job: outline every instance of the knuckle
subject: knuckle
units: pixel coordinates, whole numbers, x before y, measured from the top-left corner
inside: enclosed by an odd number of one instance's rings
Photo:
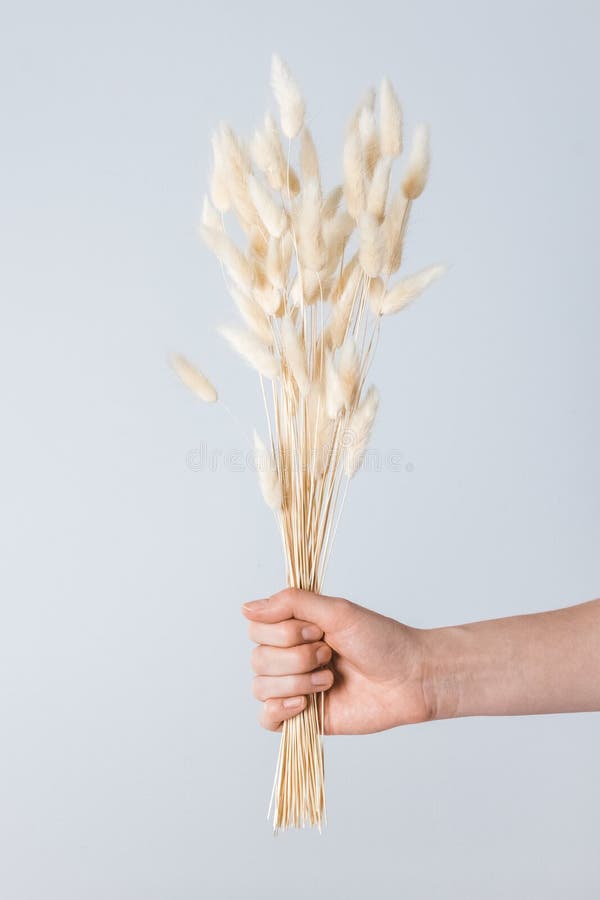
[[[252,682],[252,693],[256,700],[265,700],[264,693],[264,683],[260,676],[256,676]]]
[[[286,601],[293,602],[296,597],[302,592],[297,588],[291,587],[287,587],[278,593],[276,596],[283,601],[286,602]]]
[[[299,629],[298,624],[295,619],[290,619],[281,625],[281,632],[282,642],[285,646],[290,647],[294,646],[298,643],[299,635]]]

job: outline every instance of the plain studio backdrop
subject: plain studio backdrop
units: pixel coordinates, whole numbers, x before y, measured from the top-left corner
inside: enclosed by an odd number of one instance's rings
[[[435,626],[574,604],[598,596],[600,533],[600,305],[597,286],[599,20],[595,3],[342,2],[318,3],[71,2],[3,4],[2,17],[1,383],[2,387],[0,702],[0,895],[3,900],[190,900],[196,898],[406,897],[412,900],[597,897],[600,890],[599,714],[451,721],[409,727],[373,736],[326,739],[329,830],[273,836],[265,816],[279,738],[257,727],[242,602],[278,590],[284,580],[279,538],[247,464],[244,430],[263,422],[257,382],[215,333],[234,313],[215,260],[196,238],[202,195],[208,184],[210,132],[222,117],[247,136],[271,101],[268,83],[271,53],[281,52],[303,87],[329,187],[338,179],[344,123],[363,90],[388,73],[403,100],[408,135],[419,120],[431,126],[433,159],[429,186],[414,210],[403,271],[446,261],[449,273],[409,310],[386,322],[373,374],[383,396],[373,441],[383,465],[355,478],[325,587],[416,626]],[[241,425],[218,407],[204,407],[176,381],[166,357],[181,350],[209,373]]]

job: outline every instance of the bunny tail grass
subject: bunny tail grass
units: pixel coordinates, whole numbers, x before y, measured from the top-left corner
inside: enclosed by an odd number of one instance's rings
[[[272,512],[281,539],[288,586],[321,592],[349,482],[359,473],[378,410],[378,390],[365,385],[386,317],[404,309],[444,271],[439,265],[389,283],[402,266],[409,216],[427,181],[429,166],[429,134],[424,125],[416,127],[406,165],[398,164],[403,150],[403,109],[389,79],[381,81],[378,104],[371,88],[356,106],[345,131],[339,162],[342,170],[334,186],[324,184],[325,171],[313,134],[306,122],[306,106],[300,87],[281,58],[272,56],[271,84],[277,105],[278,121],[267,111],[247,141],[222,122],[213,135],[213,166],[199,234],[220,262],[226,286],[233,299],[243,327],[222,327],[221,333],[257,376],[266,422],[265,438],[253,435],[256,472],[262,497]],[[306,826],[322,829],[326,823],[323,736],[327,722],[327,694],[309,695],[305,709],[283,725],[269,813],[275,831]],[[213,403],[217,395],[210,382],[179,355],[172,362],[181,379],[202,399]]]

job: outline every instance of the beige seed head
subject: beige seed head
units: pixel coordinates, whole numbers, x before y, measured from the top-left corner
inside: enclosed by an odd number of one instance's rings
[[[338,352],[337,361],[337,367],[344,404],[347,409],[351,408],[354,402],[360,379],[360,361],[357,348],[356,343],[352,337],[347,337],[343,344]]]
[[[235,327],[221,326],[218,331],[227,340],[240,356],[261,374],[270,379],[276,378],[280,370],[279,363],[267,346],[254,334]]]
[[[381,315],[387,315],[394,314],[405,308],[410,302],[418,297],[429,285],[440,277],[445,271],[445,265],[433,265],[401,280],[386,294],[381,305]]]
[[[365,106],[361,112],[358,123],[358,127],[362,148],[362,152],[365,165],[365,173],[369,179],[372,175],[376,164],[381,152],[380,142],[373,110]]]
[[[267,137],[272,145],[273,151],[277,156],[281,167],[282,177],[282,185],[287,193],[288,183],[291,195],[296,196],[300,191],[300,181],[295,171],[292,166],[288,166],[286,154],[282,145],[280,133],[276,122],[271,113],[267,112],[264,118],[264,130]],[[271,186],[278,189],[275,185]]]
[[[205,226],[217,231],[222,230],[223,227],[220,215],[211,202],[208,196],[205,196],[203,201],[202,218],[202,224]]]
[[[281,320],[281,335],[283,350],[283,356],[297,384],[302,396],[306,396],[310,388],[310,380],[308,375],[308,371],[306,353],[298,332],[293,322],[288,316]]]
[[[219,129],[213,133],[211,140],[213,152],[213,165],[210,182],[210,192],[213,203],[217,210],[222,213],[227,212],[230,208],[231,200],[227,182],[227,163],[224,150],[222,144]]]
[[[379,224],[383,222],[387,200],[391,170],[392,160],[390,156],[384,156],[378,160],[375,167],[372,180],[369,188],[367,202],[367,211],[375,217]]]
[[[280,191],[283,187],[285,182],[285,161],[279,141],[274,141],[272,133],[269,133],[266,127],[256,129],[250,143],[250,153],[257,168],[266,175],[272,189]]]
[[[322,208],[322,216],[324,221],[334,216],[338,210],[340,204],[343,198],[343,186],[339,185],[331,190],[324,200]]]
[[[371,386],[360,404],[351,417],[348,430],[351,441],[348,445],[344,457],[344,469],[347,477],[352,478],[359,468],[368,445],[377,411],[379,402],[379,396],[376,388]]]
[[[383,240],[381,228],[377,220],[371,212],[366,212],[361,215],[360,222],[360,242],[359,259],[361,267],[369,277],[377,277],[381,270],[383,259]]]
[[[203,225],[199,227],[201,236],[207,245],[224,265],[235,282],[242,288],[249,289],[252,283],[252,270],[248,261],[242,252],[224,232]]]
[[[377,316],[381,313],[381,309],[385,292],[385,286],[382,277],[378,277],[369,280],[368,293],[369,303],[373,314]]]
[[[353,112],[353,113],[348,122],[346,132],[347,134],[354,130],[357,130],[359,126],[359,122],[362,111],[366,108],[372,111],[374,110],[376,95],[375,89],[370,86],[365,92],[359,101]]]
[[[305,103],[298,85],[284,62],[278,55],[274,54],[272,58],[271,73],[271,84],[275,98],[279,106],[281,124],[284,135],[290,139],[296,138],[303,126],[305,111]]]
[[[300,240],[300,254],[303,266],[317,272],[325,263],[324,250],[321,228],[321,213],[322,197],[319,182],[312,178],[304,185],[297,221]]]
[[[357,131],[353,130],[347,135],[344,146],[343,166],[344,172],[344,194],[347,210],[357,221],[365,207],[366,200],[365,181],[365,165],[360,137]]]
[[[332,310],[327,326],[327,336],[329,345],[334,349],[341,346],[344,340],[352,314],[357,300],[362,277],[362,273],[358,265],[353,265],[345,282],[343,289]]]
[[[408,199],[413,200],[419,197],[423,191],[427,181],[430,162],[429,131],[426,125],[421,124],[416,127],[406,170],[402,183],[402,187],[404,194]]]
[[[382,271],[387,277],[397,271],[401,264],[404,238],[411,201],[405,197],[403,192],[400,188],[393,196],[388,207],[383,225],[384,245],[384,258]]]
[[[316,147],[310,129],[305,125],[302,131],[300,149],[300,172],[304,182],[311,181],[316,181],[320,189],[321,182],[319,162]]]
[[[251,297],[246,294],[235,285],[231,285],[229,289],[230,293],[241,316],[247,326],[260,340],[267,347],[272,348],[273,342],[273,332],[267,316],[258,303]]]
[[[280,510],[282,505],[282,491],[276,465],[271,452],[267,448],[255,429],[254,434],[254,459],[261,491],[264,500],[268,507],[275,511]]]
[[[207,377],[190,363],[185,357],[180,354],[173,354],[171,357],[171,364],[174,370],[182,382],[187,387],[197,396],[205,402],[209,403],[213,403],[217,401],[218,397],[217,391]]]
[[[251,199],[255,206],[259,216],[267,229],[269,234],[277,238],[281,236],[287,226],[287,217],[285,212],[280,205],[273,198],[270,192],[260,180],[255,175],[251,174],[248,177],[248,185]]]
[[[403,124],[401,107],[391,82],[387,77],[382,79],[380,90],[380,113],[381,121],[380,132],[382,153],[391,157],[398,157],[402,151],[402,130]]]
[[[335,364],[332,353],[328,350],[325,357],[325,383],[326,405],[326,413],[329,419],[334,420],[345,405],[345,401],[346,397],[343,385]]]
[[[354,219],[346,211],[341,210],[334,217],[323,220],[322,229],[323,240],[325,247],[327,261],[325,271],[333,275],[337,270],[344,250],[349,238],[355,227]]]

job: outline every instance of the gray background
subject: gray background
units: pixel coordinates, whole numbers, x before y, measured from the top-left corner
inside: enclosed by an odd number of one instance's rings
[[[222,116],[247,134],[267,104],[270,53],[279,49],[305,87],[311,121],[332,185],[346,116],[363,89],[388,72],[402,96],[409,128],[422,118],[432,126],[434,159],[429,189],[416,207],[406,253],[406,272],[442,259],[451,271],[418,305],[387,324],[373,375],[383,394],[374,445],[403,452],[401,471],[364,472],[354,481],[326,587],[415,625],[431,626],[573,604],[597,596],[600,535],[598,215],[598,14],[594,3],[220,3],[110,1],[2,5],[2,237],[0,375],[2,386],[0,701],[0,894],[4,900],[182,900],[199,897],[301,898],[326,890],[350,898],[593,898],[600,891],[599,715],[440,722],[368,737],[327,739],[329,831],[272,837],[265,816],[278,739],[256,726],[257,704],[250,698],[249,645],[238,605],[283,585],[278,536],[251,474],[221,463],[213,473],[189,466],[196,449],[245,449],[237,428],[221,409],[203,407],[175,381],[165,356],[181,349],[206,368],[246,426],[262,421],[256,383],[214,332],[232,313],[214,261],[194,234],[209,168],[209,132]]]

